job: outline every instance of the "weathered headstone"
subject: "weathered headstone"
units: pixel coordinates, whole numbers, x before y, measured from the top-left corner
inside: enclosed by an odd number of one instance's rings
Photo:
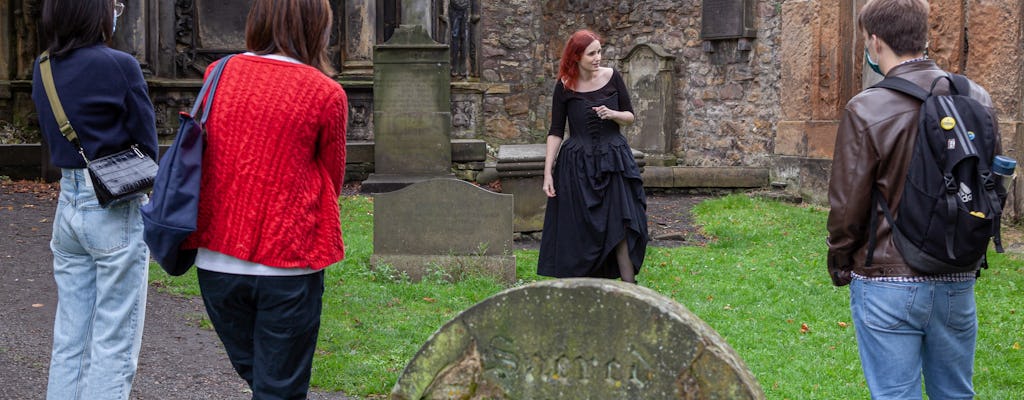
[[[512,253],[513,216],[513,200],[511,195],[494,193],[457,179],[435,179],[414,184],[397,191],[375,194],[374,199],[374,252],[370,263],[375,267],[387,265],[404,272],[415,281],[432,272],[442,272],[456,280],[468,273],[491,276],[505,283],[515,283],[515,257]]]
[[[631,147],[646,153],[647,164],[655,166],[671,166],[676,164],[676,158],[672,153],[671,139],[675,134],[675,119],[674,56],[655,45],[639,44],[634,47],[623,60],[622,72],[632,99],[636,118],[634,123],[623,130]]]
[[[766,398],[756,380],[735,352],[713,329],[680,304],[649,289],[621,282],[589,278],[576,278],[544,281],[504,291],[464,311],[434,333],[404,370],[390,394],[392,400],[427,399],[724,399],[737,400]]]
[[[385,192],[399,189],[413,183],[440,177],[452,177],[450,132],[452,128],[450,59],[448,46],[434,41],[430,36],[429,1],[402,1],[403,24],[395,30],[389,41],[374,48],[373,114],[375,150],[374,171],[362,185],[362,191],[370,193]]]
[[[501,180],[502,192],[514,195],[514,231],[519,232],[533,232],[542,230],[547,201],[547,197],[542,190],[545,152],[546,144],[527,144],[523,145],[503,145],[499,147],[496,169]]]

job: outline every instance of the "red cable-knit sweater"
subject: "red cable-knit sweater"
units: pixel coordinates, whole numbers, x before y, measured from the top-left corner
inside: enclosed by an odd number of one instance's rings
[[[274,267],[321,269],[345,257],[338,202],[343,183],[346,145],[347,96],[340,85],[313,67],[255,56],[240,55],[231,59],[222,74],[207,123],[207,142],[204,155],[197,230],[185,241],[184,248],[202,247],[241,259]]]

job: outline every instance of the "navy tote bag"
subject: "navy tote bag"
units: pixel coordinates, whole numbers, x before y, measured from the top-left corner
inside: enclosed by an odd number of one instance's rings
[[[205,123],[209,115],[214,95],[220,75],[231,56],[227,56],[220,61],[202,86],[190,114],[179,113],[180,126],[175,140],[160,161],[150,201],[140,209],[144,224],[144,240],[149,247],[153,258],[169,275],[178,276],[188,271],[194,264],[197,250],[183,250],[179,247],[189,235],[196,230],[200,191],[202,162],[204,147]],[[201,115],[196,113],[204,103]]]

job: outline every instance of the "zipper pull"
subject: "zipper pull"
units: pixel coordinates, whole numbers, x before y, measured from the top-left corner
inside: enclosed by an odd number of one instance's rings
[[[132,145],[131,147],[132,149],[139,158],[145,158],[145,155],[138,149],[137,145]]]

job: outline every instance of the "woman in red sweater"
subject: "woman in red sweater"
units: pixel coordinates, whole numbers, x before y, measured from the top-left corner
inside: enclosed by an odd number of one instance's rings
[[[328,0],[255,0],[248,16],[246,28],[247,53],[233,57],[224,69],[216,91],[207,125],[207,143],[204,156],[197,228],[183,247],[199,249],[196,260],[199,283],[206,309],[236,371],[249,383],[255,398],[305,398],[309,386],[311,366],[319,329],[324,285],[324,268],[344,258],[338,203],[344,178],[347,98],[341,86],[329,76],[333,73],[326,55],[332,13]]]

